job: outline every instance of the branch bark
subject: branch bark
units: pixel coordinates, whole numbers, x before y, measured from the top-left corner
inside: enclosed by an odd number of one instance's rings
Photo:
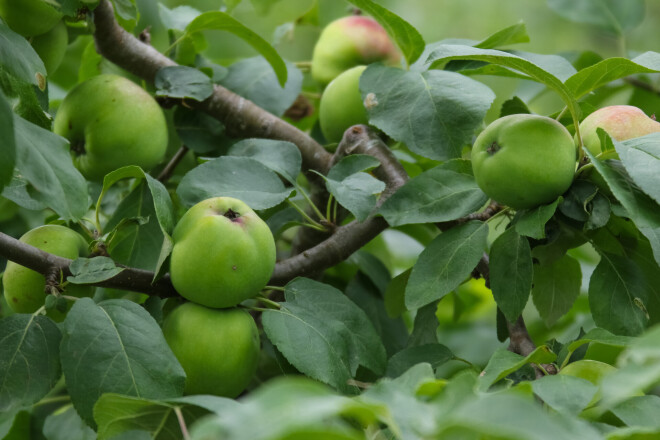
[[[22,242],[10,236],[0,232],[0,256],[33,270],[45,276],[55,271],[63,273],[64,279],[71,274],[69,267],[72,260],[54,255]],[[133,291],[164,297],[173,297],[178,295],[171,283],[169,275],[164,276],[152,284],[154,273],[146,270],[131,268],[127,268],[112,278],[105,281],[92,284],[96,286]]]
[[[247,100],[219,85],[215,85],[212,96],[201,102],[189,100],[185,102],[192,107],[205,112],[222,122],[231,136],[240,137],[256,137],[290,141],[297,145],[301,152],[304,168],[313,169],[325,174],[332,156],[324,148],[305,133]],[[159,52],[151,46],[142,42],[119,26],[114,16],[114,10],[109,0],[102,0],[93,12],[95,28],[94,37],[98,53],[124,69],[152,83],[159,69],[163,67],[177,65],[174,61]]]
[[[344,226],[336,228],[333,234],[320,243],[296,255],[277,263],[274,273],[269,284],[282,285],[297,276],[306,276],[333,266],[344,260],[371,240],[388,227],[387,222],[381,217],[376,217],[372,215],[363,222],[354,221]],[[408,177],[404,169],[386,145],[364,125],[356,125],[346,131],[333,160],[334,163],[346,154],[368,154],[378,159],[382,165],[374,170],[374,175],[386,183],[386,188],[379,198],[377,208],[402,185],[407,181]]]

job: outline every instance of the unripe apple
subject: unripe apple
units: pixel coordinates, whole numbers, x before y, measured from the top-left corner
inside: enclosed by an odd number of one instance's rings
[[[528,114],[514,114],[499,119],[490,124],[477,138],[472,149],[472,166],[477,184],[489,197],[500,203],[517,210],[531,208],[551,202],[566,191],[572,183],[576,166],[576,148],[572,137],[563,125],[551,118]]]
[[[43,0],[0,0],[0,16],[13,31],[27,37],[43,34],[53,28],[62,17],[62,13],[50,4]]]
[[[602,108],[593,112],[582,121],[579,126],[584,145],[592,154],[597,155],[602,152],[600,140],[596,129],[601,128],[608,133],[610,137],[617,141],[621,141],[638,137],[657,132],[660,132],[660,123],[649,117],[640,109],[636,107],[627,105],[616,105]],[[618,155],[613,156],[618,160]]]
[[[341,73],[356,65],[367,65],[371,63],[381,61],[387,64],[394,65],[400,62],[400,53],[382,26],[372,18],[361,16],[347,16],[334,21],[324,28],[314,48],[311,71],[312,77],[322,85],[326,85]]]
[[[163,328],[164,337],[186,373],[185,394],[210,394],[232,398],[236,397],[247,387],[257,368],[260,351],[259,333],[253,318],[245,310],[234,308],[220,310],[208,308],[189,302],[178,307],[166,318]]]
[[[240,200],[228,197],[218,197],[205,200],[191,207],[183,216],[176,226],[173,235],[174,244],[171,257],[170,268],[171,279],[175,288],[184,298],[207,307],[218,308],[233,307],[244,300],[256,296],[271,277],[275,265],[276,253],[274,238],[268,226],[256,213]]]
[[[128,79],[116,75],[104,74],[92,78],[74,87],[63,100],[56,115],[54,123],[54,132],[70,140],[75,165],[87,179],[101,181],[106,174],[124,166],[137,165],[147,171],[162,161],[166,151],[168,140],[167,124],[163,113],[157,102],[143,89]]]
[[[45,277],[39,273],[9,260],[2,280],[3,284],[5,299],[12,310],[17,313],[33,313],[44,305],[46,296],[45,289]],[[79,257],[88,255],[88,245],[82,236],[76,232],[63,226],[57,225],[44,225],[29,231],[21,237],[20,241],[55,255],[71,259],[75,259]],[[77,297],[92,296],[95,287],[82,285],[68,284],[63,294]],[[61,320],[64,316],[54,311],[52,317],[57,320]]]
[[[356,66],[342,73],[329,83],[324,91],[320,101],[319,114],[319,120],[322,133],[329,142],[340,142],[346,129],[355,124],[368,124],[367,112],[364,106],[359,87],[359,78],[367,66]]]
[[[62,20],[51,29],[45,33],[35,37],[30,41],[32,46],[42,60],[49,75],[56,71],[63,60],[67,49],[68,37],[67,28]]]

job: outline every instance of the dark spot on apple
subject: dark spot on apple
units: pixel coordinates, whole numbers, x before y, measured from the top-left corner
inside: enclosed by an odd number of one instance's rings
[[[72,130],[73,126],[71,121],[69,121],[68,126],[69,130]]]
[[[501,148],[497,142],[495,141],[493,141],[487,149],[486,151],[490,154],[493,155],[498,152]]]
[[[233,265],[232,268],[232,270],[236,271],[237,270],[237,266],[235,265]]]
[[[12,301],[16,303],[18,303],[18,299],[16,297],[12,297]]]
[[[85,154],[86,151],[84,147],[86,142],[82,141],[72,141],[71,144],[71,151],[72,151],[77,155],[81,155]]]
[[[231,210],[233,209],[228,209],[223,215],[227,218],[231,220],[233,222],[240,222],[240,218],[241,216],[238,212]]]

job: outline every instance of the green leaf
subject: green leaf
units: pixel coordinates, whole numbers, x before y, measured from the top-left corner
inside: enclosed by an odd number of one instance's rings
[[[649,319],[645,305],[648,295],[642,270],[630,259],[613,254],[601,253],[601,260],[591,276],[589,287],[589,302],[593,318],[597,326],[604,328],[616,334],[631,335],[639,335],[645,328]]]
[[[521,43],[526,43],[530,41],[529,36],[526,30],[526,25],[522,22],[509,26],[501,30],[496,32],[473,46],[482,49],[488,49]]]
[[[230,32],[248,43],[264,57],[272,67],[276,74],[281,87],[284,87],[287,81],[287,68],[284,62],[275,49],[265,40],[257,34],[229,15],[220,11],[209,11],[200,15],[190,22],[186,28],[185,36],[191,36],[198,32],[209,30],[222,30]]]
[[[478,390],[484,392],[488,390],[490,386],[526,365],[530,363],[543,364],[552,363],[557,357],[547,346],[543,345],[538,347],[531,353],[525,357],[512,352],[504,348],[501,348],[495,351],[484,370],[480,375],[478,383]]]
[[[334,287],[300,277],[285,286],[285,300],[279,310],[270,310],[263,312],[262,318],[265,331],[268,337],[293,366],[310,377],[331,385],[344,392],[353,392],[357,391],[347,382],[355,376],[359,364],[377,373],[382,373],[385,367],[386,357],[383,345],[365,313],[344,295]],[[308,347],[304,351],[299,347]]]
[[[490,285],[495,301],[509,322],[515,322],[522,312],[526,305],[532,288],[533,268],[531,249],[527,238],[519,235],[514,228],[509,228],[492,243],[490,254]]]
[[[521,212],[518,213],[517,220],[515,223],[515,229],[518,234],[536,239],[542,239],[546,237],[545,232],[545,225],[553,216],[562,198],[560,197],[552,203],[548,205],[544,205]]]
[[[548,5],[554,12],[567,19],[579,23],[594,25],[602,29],[621,35],[625,32],[631,30],[643,21],[645,10],[645,5],[643,0],[628,0],[624,2],[616,0],[547,0]]]
[[[244,139],[234,144],[228,151],[228,155],[235,156],[249,157],[258,161],[289,181],[290,183],[294,184],[302,166],[302,157],[298,148],[292,143],[287,141],[264,139]]]
[[[116,212],[105,227],[112,230],[123,219],[128,217],[133,218],[144,215],[142,210],[146,208],[148,215],[153,212],[157,221],[147,228],[154,232],[147,235],[155,239],[153,245],[147,247],[153,249],[159,245],[158,259],[155,263],[150,259],[139,262],[135,267],[143,267],[147,269],[154,270],[157,275],[171,251],[173,244],[171,236],[174,226],[174,209],[169,193],[163,184],[146,173],[138,166],[127,166],[111,172],[104,177],[103,188],[97,204],[97,217],[104,196],[110,187],[119,181],[128,178],[144,179],[145,183],[134,189],[137,200],[133,199],[138,204],[138,210],[129,216],[125,210],[120,217]],[[136,262],[136,257],[132,251],[132,245],[129,252],[131,263]],[[157,223],[160,229],[160,234],[154,230]],[[134,226],[133,232],[142,225]],[[129,203],[128,210],[132,211]],[[148,268],[143,266],[149,264]],[[133,233],[128,234],[134,237]],[[156,254],[152,250],[151,254]]]
[[[412,347],[421,345],[434,344],[438,344],[438,335],[437,333],[439,325],[438,317],[436,315],[439,301],[435,301],[417,310],[413,324],[413,328],[407,340],[407,346]]]
[[[387,288],[385,295],[385,305],[388,316],[392,318],[401,316],[402,312],[406,310],[405,305],[405,291],[412,268],[410,268],[393,278]]]
[[[159,69],[156,73],[154,84],[157,89],[156,96],[164,96],[172,98],[189,98],[201,102],[213,94],[213,85],[211,80],[208,76],[197,69],[186,66],[167,66]]]
[[[443,232],[434,239],[420,255],[412,271],[406,289],[405,306],[410,310],[419,308],[443,297],[461,284],[470,274],[481,258],[487,243],[488,227],[486,223],[472,221]]]
[[[457,73],[434,70],[423,72],[404,71],[400,69],[378,65],[370,65],[360,77],[360,90],[363,98],[368,104],[369,123],[384,131],[390,137],[405,144],[414,152],[428,158],[442,160],[460,157],[463,147],[470,144],[474,133],[480,125],[495,96],[491,90],[483,84]]]
[[[618,405],[612,409],[613,413],[628,426],[637,426],[655,428],[660,428],[660,420],[657,416],[660,412],[660,397],[656,395],[646,395],[633,397]]]
[[[94,428],[93,407],[100,396],[105,393],[119,393],[152,399],[180,396],[183,392],[185,373],[169,348],[157,323],[142,307],[128,300],[109,300],[96,304],[90,299],[84,298],[77,301],[70,310],[63,324],[63,336],[60,349],[62,368],[72,403],[84,421]]]
[[[134,188],[119,204],[105,226],[108,236],[106,240],[107,248],[110,255],[116,262],[137,268],[155,271],[159,263],[161,254],[166,243],[171,243],[171,238],[167,241],[157,220],[152,194],[147,184],[143,181]]]
[[[3,139],[3,145],[0,151],[0,193],[7,184],[12,180],[13,172],[16,160],[16,143],[14,131],[14,120],[11,108],[5,96],[0,89],[0,138]]]
[[[658,203],[660,203],[660,175],[658,171],[660,168],[660,133],[653,133],[645,136],[619,142],[613,139],[612,140],[624,166],[632,179],[644,192],[650,196]]]
[[[522,56],[497,50],[475,48],[468,46],[443,44],[435,48],[427,60],[431,68],[436,68],[451,60],[456,59],[482,61],[516,70],[545,85],[557,93],[568,108],[576,125],[579,123],[578,117],[581,112],[572,91],[562,83],[575,72],[569,68],[570,64],[563,58],[556,56],[545,56],[533,54],[521,54]]]
[[[433,434],[438,428],[438,422],[439,416],[438,411],[433,404],[417,398],[416,392],[421,384],[435,380],[434,372],[431,366],[425,363],[414,366],[396,379],[382,379],[365,391],[358,399],[362,402],[376,405],[377,404],[384,406],[385,411],[380,418],[382,423],[385,423],[396,438],[411,439],[434,438]]]
[[[261,57],[254,57],[241,60],[229,66],[227,74],[219,83],[239,95],[251,101],[260,107],[277,116],[282,116],[285,112],[296,100],[302,89],[303,74],[293,63],[285,62],[288,73],[286,84],[282,87],[278,84],[278,79],[266,60]]]
[[[0,320],[0,411],[9,411],[13,409],[29,406],[35,403],[45,396],[54,386],[61,376],[59,345],[62,336],[59,329],[55,323],[45,316],[25,314],[14,314]]]
[[[386,376],[391,377],[397,377],[415,365],[422,363],[427,363],[431,365],[434,370],[455,357],[449,348],[441,344],[436,343],[434,344],[427,344],[409,347],[397,353],[389,359],[387,369]]]
[[[429,170],[410,180],[385,201],[379,211],[391,226],[397,226],[412,223],[434,223],[454,220],[477,211],[485,204],[488,198],[478,186],[471,172],[462,172],[449,168],[447,164],[443,164]]]
[[[415,62],[423,52],[425,43],[417,29],[397,15],[383,7],[370,0],[349,0],[349,2],[366,12],[379,22],[387,32],[395,41],[402,52],[406,60],[409,65]]]
[[[629,217],[635,224],[639,230],[650,242],[656,262],[660,263],[660,210],[658,210],[658,205],[651,197],[640,191],[625,170],[615,161],[597,161],[588,149],[584,149],[585,153],[589,158],[598,172],[603,178],[614,195],[626,210]]]
[[[630,344],[634,339],[630,337],[615,335],[604,329],[598,327],[591,330],[571,343],[566,345],[560,354],[558,361],[563,364],[580,346],[593,342],[618,347],[624,347]]]
[[[603,398],[602,403],[605,408],[611,408],[620,403],[645,391],[660,382],[660,327],[656,326],[638,338],[631,338],[632,342],[621,354],[618,359],[619,370],[615,371],[604,378],[601,384]]]
[[[535,265],[533,269],[533,278],[532,297],[534,304],[548,327],[552,326],[562,316],[568,312],[579,295],[582,281],[582,276],[580,264],[577,260],[567,255],[549,264]]]
[[[191,435],[193,439],[216,439],[223,438],[238,440],[323,439],[356,440],[364,437],[341,418],[345,415],[367,424],[373,421],[376,408],[333,393],[329,388],[307,378],[290,376],[277,378],[263,385],[243,398],[240,405],[229,407],[216,417],[208,417],[194,426]],[[264,423],[255,421],[269,421]]]
[[[41,90],[46,90],[46,79],[47,73],[43,62],[36,52],[25,38],[11,30],[4,21],[0,20],[0,70],[5,70],[10,74],[24,82],[37,86]]]
[[[459,438],[485,438],[539,440],[550,440],[576,438],[583,440],[599,440],[603,438],[602,434],[586,422],[573,417],[552,416],[534,400],[515,393],[491,393],[469,401],[450,414],[444,422],[439,438],[444,438],[443,433],[451,434],[458,427],[463,427],[458,432],[464,435]]]
[[[49,440],[97,440],[97,434],[83,421],[75,410],[71,404],[57,410],[46,417],[43,427],[43,434]]]
[[[92,258],[79,258],[73,261],[69,268],[73,276],[67,276],[67,281],[77,284],[87,284],[96,283],[107,280],[115,276],[125,269],[117,266],[111,258],[100,256]]]
[[[87,212],[88,206],[87,181],[73,165],[66,140],[15,115],[14,122],[16,138],[16,170],[31,184],[30,195],[36,200],[51,208],[65,220],[78,220]]]
[[[195,152],[204,154],[218,150],[226,140],[225,134],[225,127],[221,122],[209,115],[201,111],[192,109],[188,109],[182,106],[177,106],[174,111],[174,124],[177,133],[182,143]]]
[[[500,117],[502,117],[514,114],[527,114],[531,113],[526,103],[516,96],[504,102],[501,107],[500,113]]]
[[[364,172],[380,166],[380,162],[372,156],[366,155],[350,155],[340,160],[329,172],[327,177],[319,174],[326,182],[326,188],[337,200],[341,205],[354,215],[358,221],[365,221],[376,205],[377,199],[376,195],[385,189],[385,183]]]
[[[545,403],[555,410],[569,414],[578,414],[589,405],[592,399],[597,393],[598,387],[584,379],[564,374],[559,374],[545,376],[531,383],[535,393]]]
[[[608,58],[583,69],[576,73],[566,80],[565,85],[577,99],[604,85],[612,81],[632,75],[640,73],[652,73],[660,71],[660,53],[648,51],[630,60],[626,58]]]
[[[373,280],[374,276],[370,277],[364,274],[364,265],[361,265],[360,272],[351,280],[346,288],[346,296],[363,310],[369,318],[385,348],[386,352],[388,358],[405,347],[408,336],[408,331],[402,317],[394,318],[388,316],[383,298],[383,291]],[[371,257],[381,265],[380,261],[363,251],[359,251],[354,255],[366,255]],[[382,266],[382,270],[388,270]],[[389,272],[386,277],[389,279]]]
[[[94,418],[98,426],[98,440],[115,438],[116,435],[136,430],[149,432],[151,439],[164,440],[178,440],[182,438],[181,428],[174,408],[180,408],[184,420],[187,426],[192,425],[195,420],[209,412],[193,404],[194,399],[189,399],[191,404],[177,404],[176,399],[159,401],[111,393],[106,393],[100,397],[94,407]],[[238,404],[234,400],[213,396],[190,396],[194,398],[199,397],[221,401],[229,409]]]
[[[208,198],[223,196],[233,197],[241,200],[253,209],[259,210],[272,207],[284,201],[292,192],[292,188],[285,188],[282,182],[274,172],[255,159],[247,157],[227,157],[217,158],[198,166],[184,176],[177,190],[181,202],[188,207]]]
[[[160,19],[164,27],[169,30],[185,31],[187,25],[202,13],[200,11],[190,6],[184,5],[169,9],[161,3],[158,3],[158,11]]]

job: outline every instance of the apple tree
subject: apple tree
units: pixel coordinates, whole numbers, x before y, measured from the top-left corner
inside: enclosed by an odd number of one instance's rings
[[[627,37],[657,11],[642,0],[550,0],[533,6],[569,28],[588,29],[620,44],[618,56],[604,57],[589,49],[549,55],[515,49],[531,40],[523,22],[469,39],[432,40],[393,1],[355,0],[162,0],[0,0],[0,251],[3,295],[0,301],[0,438],[11,439],[568,439],[648,439],[660,437],[660,122],[660,52],[625,47]]]

